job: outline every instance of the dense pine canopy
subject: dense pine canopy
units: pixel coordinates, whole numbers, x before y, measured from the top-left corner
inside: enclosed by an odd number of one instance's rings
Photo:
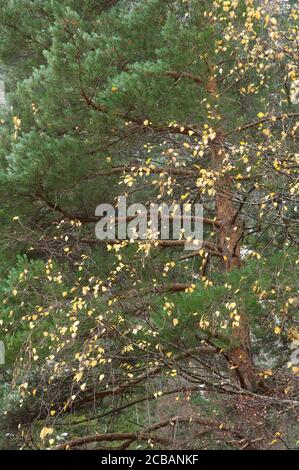
[[[289,449],[298,446],[299,299],[298,282],[299,110],[296,95],[299,91],[298,50],[298,9],[293,1],[209,0],[0,0],[0,67],[5,83],[5,100],[0,107],[0,194],[1,200],[0,337],[5,347],[5,364],[0,366],[0,439],[2,448],[209,449]],[[187,240],[131,240],[100,240],[95,237],[96,207],[102,203],[116,204],[119,195],[126,195],[128,203],[203,204],[203,243],[197,251],[184,250]]]

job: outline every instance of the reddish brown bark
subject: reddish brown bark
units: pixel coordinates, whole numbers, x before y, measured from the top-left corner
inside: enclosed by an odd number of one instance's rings
[[[211,143],[212,165],[214,170],[218,172],[218,179],[216,185],[215,205],[216,207],[216,219],[219,224],[218,231],[218,243],[223,254],[222,266],[225,271],[231,271],[232,269],[239,268],[241,264],[240,253],[240,235],[241,231],[236,209],[233,202],[233,192],[232,181],[229,175],[222,174],[222,170],[225,160],[224,137],[219,131],[216,137]],[[234,326],[232,341],[233,345],[230,350],[229,357],[232,366],[235,370],[242,388],[252,391],[256,389],[256,381],[252,358],[251,350],[250,333],[248,321],[244,311],[237,311],[240,317],[239,326]]]

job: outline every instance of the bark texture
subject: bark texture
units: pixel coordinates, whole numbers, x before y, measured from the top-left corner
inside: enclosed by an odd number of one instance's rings
[[[241,266],[240,251],[240,238],[241,230],[237,210],[234,206],[232,181],[229,175],[222,174],[223,165],[225,164],[226,156],[224,145],[224,138],[221,132],[218,132],[215,139],[211,142],[212,163],[214,170],[218,172],[218,179],[216,185],[216,190],[215,201],[217,221],[219,225],[218,230],[218,244],[223,252],[222,266],[224,270],[228,272]],[[241,310],[237,313],[240,315],[239,326],[235,326],[233,330],[232,341],[233,344],[229,354],[231,365],[236,371],[241,387],[252,392],[256,389],[256,381],[251,351],[250,332],[248,321],[245,312]]]

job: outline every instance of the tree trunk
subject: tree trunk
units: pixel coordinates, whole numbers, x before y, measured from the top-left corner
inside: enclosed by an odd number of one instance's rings
[[[215,138],[211,143],[212,163],[213,169],[220,173],[216,185],[216,193],[215,198],[217,223],[220,223],[219,230],[219,238],[218,242],[223,251],[223,257],[222,264],[225,271],[230,271],[241,266],[240,251],[240,235],[241,231],[237,213],[233,203],[233,191],[231,178],[227,175],[221,175],[223,165],[225,162],[224,138],[221,132],[218,132]],[[229,358],[231,363],[231,367],[235,369],[241,386],[246,390],[253,391],[256,389],[256,379],[252,360],[250,336],[250,332],[247,317],[243,310],[237,313],[240,315],[239,326],[234,327],[232,340],[233,344],[229,353]]]

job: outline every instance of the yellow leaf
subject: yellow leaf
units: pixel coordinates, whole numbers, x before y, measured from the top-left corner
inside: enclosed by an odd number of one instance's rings
[[[51,435],[53,433],[54,429],[52,428],[45,427],[41,430],[40,434],[40,438],[43,440],[45,439],[47,435]]]
[[[81,372],[77,373],[74,377],[74,380],[77,382],[79,382],[81,379],[83,375],[83,372]]]

